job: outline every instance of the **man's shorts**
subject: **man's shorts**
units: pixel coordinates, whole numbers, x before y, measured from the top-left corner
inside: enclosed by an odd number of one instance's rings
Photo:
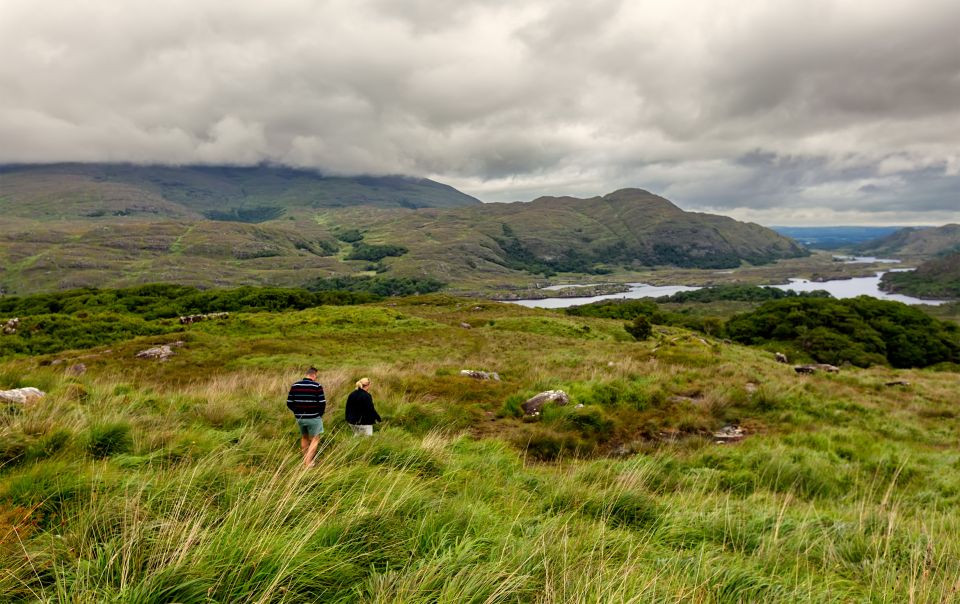
[[[314,437],[324,432],[323,424],[321,416],[314,418],[297,418],[296,421],[300,429],[301,435],[307,437]]]

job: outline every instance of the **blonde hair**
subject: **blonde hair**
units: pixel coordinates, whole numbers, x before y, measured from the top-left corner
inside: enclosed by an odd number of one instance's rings
[[[370,384],[370,382],[369,378],[365,377],[362,378],[356,382],[356,387],[359,389]]]

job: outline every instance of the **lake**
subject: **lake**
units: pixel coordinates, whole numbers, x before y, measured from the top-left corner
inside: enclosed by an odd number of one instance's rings
[[[940,305],[946,302],[937,300],[924,300],[902,295],[883,292],[879,287],[881,276],[887,271],[881,271],[870,277],[865,277],[814,282],[804,279],[789,279],[790,283],[769,286],[785,290],[793,290],[798,292],[807,292],[817,290],[825,290],[836,298],[850,298],[862,295],[866,295],[884,300],[898,301],[908,304],[917,304]],[[588,297],[515,300],[510,302],[529,307],[548,308],[561,308],[610,299],[626,299],[651,298],[671,295],[678,292],[700,289],[699,287],[679,286],[656,286],[640,283],[631,283],[629,292]]]

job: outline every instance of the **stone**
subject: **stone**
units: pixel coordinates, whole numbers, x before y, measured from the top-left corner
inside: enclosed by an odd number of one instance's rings
[[[752,382],[749,382],[745,384],[745,389],[747,393],[752,394],[756,393],[758,389],[758,385],[757,384]]]
[[[25,387],[11,390],[0,391],[0,401],[10,403],[27,404],[44,397],[45,393],[37,388],[31,387]]]
[[[472,327],[469,323],[463,322],[461,322],[460,325],[461,328],[467,329],[471,329]]]
[[[460,371],[460,376],[469,377],[480,380],[488,380],[500,381],[500,376],[495,372],[490,372],[471,370],[464,369]]]
[[[569,397],[563,390],[551,390],[542,392],[522,403],[521,407],[525,414],[530,415],[539,414],[543,406],[548,403],[554,403],[561,406],[569,404]]]

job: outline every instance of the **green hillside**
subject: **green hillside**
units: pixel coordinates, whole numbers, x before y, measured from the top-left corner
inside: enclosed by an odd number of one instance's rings
[[[542,198],[529,203],[483,204],[446,186],[431,181],[392,177],[327,178],[307,171],[272,168],[156,167],[70,164],[50,166],[0,167],[0,288],[11,294],[81,287],[122,287],[157,281],[200,286],[246,285],[301,286],[318,278],[369,274],[436,279],[462,291],[488,290],[504,283],[528,283],[538,276],[560,273],[603,274],[646,267],[731,268],[743,263],[762,264],[807,253],[798,244],[765,228],[714,215],[685,212],[663,198],[635,188],[589,199]]]
[[[953,253],[922,263],[915,271],[907,272],[894,272],[886,273],[882,279],[882,286],[888,291],[927,299],[960,298],[960,253]]]
[[[857,248],[858,252],[909,259],[927,259],[960,250],[960,224],[948,224],[943,226],[922,228],[910,227],[902,229],[892,234],[861,245]]]
[[[439,296],[275,312],[247,309],[184,327],[163,317],[163,301],[142,296],[126,311],[114,309],[117,321],[162,329],[103,347],[0,360],[0,389],[33,386],[49,394],[35,403],[0,405],[0,593],[8,602],[532,602],[952,602],[960,569],[956,371],[843,368],[839,374],[799,375],[768,353],[672,327],[656,326],[649,340],[632,341],[620,320],[573,316],[510,305]],[[288,387],[310,363],[317,365],[330,402],[316,468],[302,469],[295,427],[283,401]],[[370,376],[375,403],[384,420],[372,439],[354,439],[343,422],[343,400],[361,376]],[[569,405],[546,405],[538,416],[524,416],[519,403],[551,388],[569,393]],[[128,298],[104,292],[74,299],[80,305],[113,307]],[[166,362],[134,358],[147,346],[175,343]],[[713,434],[727,426],[744,430],[743,441],[718,445]],[[462,368],[498,372],[501,380],[478,380],[460,375]],[[83,326],[83,308],[60,306]],[[279,293],[243,298],[255,306]]]

